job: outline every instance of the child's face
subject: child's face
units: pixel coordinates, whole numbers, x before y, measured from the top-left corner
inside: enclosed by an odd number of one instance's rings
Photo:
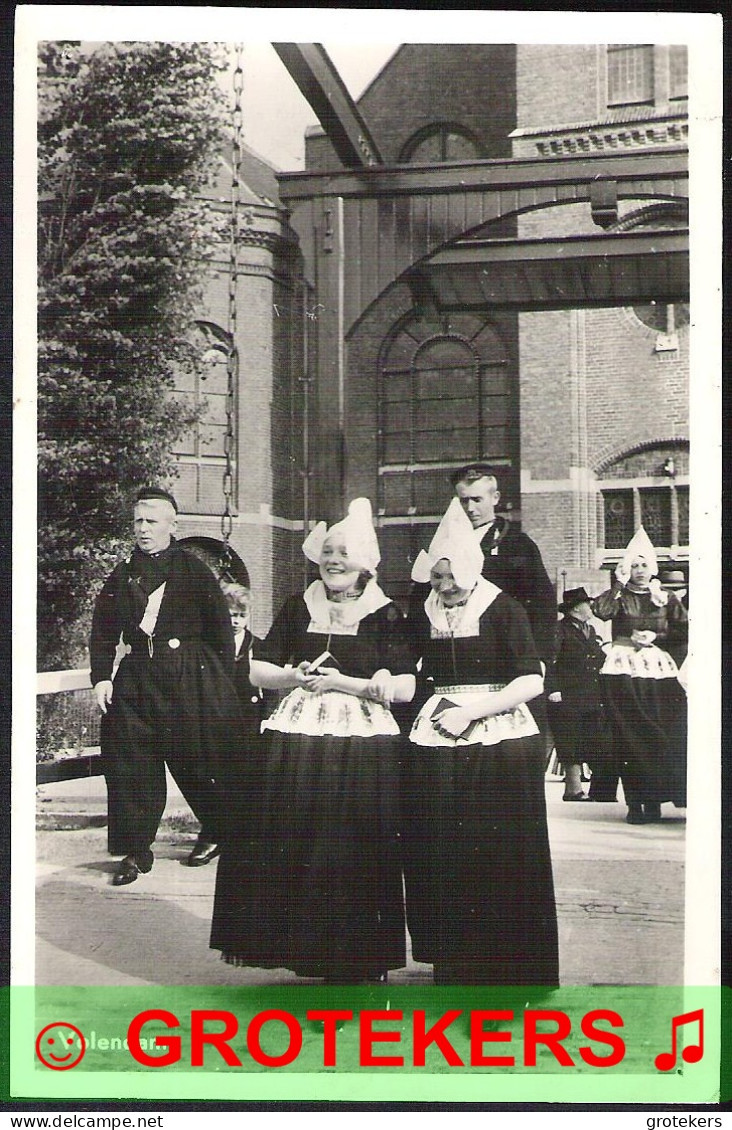
[[[235,634],[242,631],[248,627],[249,621],[249,609],[235,608],[237,609],[230,609],[230,615],[231,621]]]

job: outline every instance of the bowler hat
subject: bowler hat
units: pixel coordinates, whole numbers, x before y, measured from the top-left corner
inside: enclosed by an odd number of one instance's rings
[[[578,605],[583,602],[591,602],[591,598],[583,586],[577,588],[565,590],[562,601],[558,607],[560,612],[566,613]]]

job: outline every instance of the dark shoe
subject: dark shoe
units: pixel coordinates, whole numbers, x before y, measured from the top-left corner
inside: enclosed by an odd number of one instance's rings
[[[203,866],[209,863],[220,854],[220,847],[215,843],[203,841],[197,842],[186,861],[187,865],[193,867]]]
[[[563,801],[570,802],[579,802],[588,801],[591,799],[581,791],[571,795],[565,795],[562,797]]]
[[[648,823],[653,822],[658,822],[662,821],[661,807],[659,803],[645,803],[643,806],[644,822]]]
[[[626,822],[630,824],[642,824],[646,822],[642,807],[640,804],[631,804],[628,809],[628,812],[626,816]]]
[[[140,873],[147,873],[152,869],[154,858],[151,851],[144,854],[126,856],[121,862],[112,879],[112,885],[119,886],[131,884],[138,878]]]

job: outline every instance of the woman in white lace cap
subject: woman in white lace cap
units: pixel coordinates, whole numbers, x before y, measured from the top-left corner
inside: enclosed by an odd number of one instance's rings
[[[617,567],[611,588],[593,599],[593,612],[598,618],[612,621],[612,643],[601,673],[605,683],[605,699],[612,730],[615,762],[628,806],[627,822],[637,824],[660,821],[663,801],[682,807],[686,805],[686,696],[678,678],[678,668],[668,648],[687,636],[688,614],[675,593],[664,591],[658,578],[657,554],[645,530],[641,526],[629,543]]]
[[[319,568],[320,578],[284,604],[264,642],[254,644],[250,679],[255,686],[287,693],[262,728],[270,740],[262,831],[267,846],[264,861],[268,895],[265,905],[247,906],[245,891],[239,905],[219,907],[216,944],[227,961],[244,965],[289,968],[299,975],[321,977],[330,983],[351,984],[385,979],[388,970],[406,965],[404,910],[398,833],[399,728],[390,709],[391,703],[410,701],[415,690],[415,665],[402,614],[383,592],[374,578],[380,555],[368,499],[355,499],[345,519],[328,529],[322,522],[307,537],[302,550]]]
[[[413,725],[403,776],[403,830],[408,923],[415,959],[433,964],[435,984],[557,987],[558,983],[557,923],[544,794],[544,744],[528,704],[543,691],[541,668],[526,612],[518,602],[481,576],[483,553],[457,498],[448,509],[430,545],[415,561],[412,579],[432,585],[421,617],[411,625],[419,646],[427,696]]]

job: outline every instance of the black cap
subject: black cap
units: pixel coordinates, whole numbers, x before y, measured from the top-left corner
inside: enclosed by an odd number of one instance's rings
[[[453,486],[457,486],[459,483],[476,481],[481,478],[486,477],[497,479],[497,474],[493,467],[489,464],[485,462],[476,462],[478,463],[467,464],[456,470],[451,474],[450,479]]]
[[[158,499],[166,501],[171,504],[174,509],[176,514],[178,513],[178,506],[176,501],[172,494],[165,489],[155,486],[148,486],[139,489],[135,497],[135,503],[150,500]]]

